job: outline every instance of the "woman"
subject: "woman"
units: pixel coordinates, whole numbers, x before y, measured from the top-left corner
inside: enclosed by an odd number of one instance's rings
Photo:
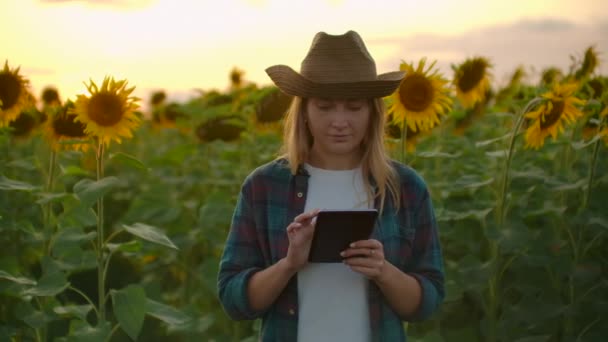
[[[276,65],[265,70],[273,81],[283,92],[295,96],[285,121],[284,156],[252,171],[243,184],[221,261],[218,279],[219,297],[226,312],[234,319],[262,319],[261,341],[406,341],[402,322],[425,319],[438,308],[444,297],[442,256],[431,200],[425,183],[414,170],[389,159],[383,148],[385,114],[382,98],[394,92],[404,75],[400,71],[377,75],[374,61],[357,32],[350,31],[342,35],[331,35],[321,32],[316,35],[298,73],[288,66]],[[356,242],[341,253],[344,263],[315,264],[307,262],[318,209],[344,209],[377,207],[380,213],[371,239]]]

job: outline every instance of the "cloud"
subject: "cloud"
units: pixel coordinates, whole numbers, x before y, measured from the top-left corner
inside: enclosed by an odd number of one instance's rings
[[[425,57],[431,60],[438,60],[437,65],[448,78],[452,75],[450,65],[461,63],[466,57],[479,56],[488,57],[493,65],[493,71],[497,82],[504,82],[510,73],[519,65],[529,68],[538,76],[541,70],[550,66],[555,66],[567,71],[571,63],[571,56],[581,59],[587,47],[594,46],[599,52],[601,61],[608,62],[608,26],[608,20],[599,21],[594,24],[580,24],[563,20],[547,18],[536,20],[523,20],[510,24],[487,27],[457,35],[417,34],[399,38],[393,37],[371,40],[368,45],[379,46],[393,46],[393,53],[387,57],[377,61],[381,70],[394,70],[402,60],[409,62]],[[600,72],[605,73],[608,69],[600,63]],[[529,80],[535,82],[537,78]]]

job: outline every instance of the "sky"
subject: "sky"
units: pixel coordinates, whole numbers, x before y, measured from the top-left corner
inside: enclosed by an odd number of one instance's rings
[[[21,66],[20,73],[29,79],[33,93],[38,96],[45,86],[55,86],[64,100],[86,92],[84,81],[101,82],[106,75],[128,80],[129,85],[136,86],[134,94],[147,103],[153,91],[164,90],[170,99],[185,100],[202,90],[226,90],[230,84],[229,74],[233,66],[243,70],[245,80],[263,86],[272,84],[263,69],[275,64],[286,64],[298,70],[315,33],[321,31],[336,35],[353,29],[362,36],[377,65],[378,73],[398,70],[401,61],[416,62],[423,57],[435,61],[447,80],[452,78],[451,65],[460,63],[469,57],[482,56],[491,60],[494,85],[504,84],[516,67],[522,64],[528,72],[530,82],[536,82],[543,67],[555,66],[567,70],[573,58],[581,59],[587,47],[594,46],[600,53],[600,74],[608,75],[608,0],[598,0],[305,0],[0,0],[0,59],[8,60],[11,67]]]

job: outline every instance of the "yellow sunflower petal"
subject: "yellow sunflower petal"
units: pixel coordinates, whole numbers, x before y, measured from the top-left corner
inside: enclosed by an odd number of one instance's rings
[[[465,109],[472,108],[476,103],[481,101],[485,98],[486,94],[490,87],[490,79],[491,75],[489,71],[491,65],[487,59],[480,57],[476,57],[464,61],[456,70],[453,82],[456,89],[456,94],[460,102]]]
[[[544,145],[545,139],[549,136],[556,139],[559,134],[563,133],[565,125],[574,123],[578,118],[582,117],[582,112],[576,107],[583,102],[572,94],[578,89],[578,83],[568,83],[564,84],[555,84],[551,90],[541,96],[546,100],[536,110],[526,114],[525,117],[533,121],[526,132],[525,137],[526,142],[525,147],[538,149]]]
[[[19,67],[11,70],[8,65],[8,61],[5,61],[4,68],[0,72],[0,127],[8,126],[11,121],[15,120],[30,101],[28,96],[29,92],[29,81],[19,74]]]
[[[438,125],[441,121],[441,117],[447,114],[451,107],[451,100],[449,97],[449,89],[446,87],[447,81],[439,75],[438,70],[434,69],[435,62],[431,63],[425,71],[426,59],[421,59],[415,69],[413,63],[407,63],[403,62],[400,66],[400,70],[407,72],[399,87],[390,97],[390,103],[389,112],[393,113],[394,122],[398,124],[407,123],[408,128],[414,132],[421,130],[428,130]]]
[[[136,101],[140,100],[135,97],[130,96],[135,87],[127,88],[126,80],[115,81],[114,78],[106,77],[99,88],[91,79],[90,84],[85,84],[89,92],[89,96],[83,95],[78,95],[74,112],[77,115],[76,120],[86,125],[85,129],[86,133],[96,137],[103,143],[107,145],[113,140],[121,144],[122,138],[132,138],[132,130],[139,126],[140,118],[134,113],[138,107]]]

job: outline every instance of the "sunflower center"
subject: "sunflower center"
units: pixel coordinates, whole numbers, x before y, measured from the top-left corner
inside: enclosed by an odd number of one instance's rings
[[[28,134],[36,125],[36,121],[34,117],[30,114],[26,112],[22,112],[16,119],[9,124],[13,129],[12,134],[16,136],[24,136]]]
[[[541,129],[545,129],[555,124],[560,118],[562,114],[565,107],[565,101],[551,101],[552,105],[552,109],[549,113],[544,115],[543,119],[540,123]]]
[[[415,112],[420,112],[426,110],[433,101],[434,93],[433,87],[430,81],[424,75],[414,74],[405,78],[399,88],[399,97],[402,103],[407,110]]]
[[[484,76],[485,74],[486,65],[484,61],[480,60],[475,60],[471,63],[463,66],[462,75],[458,81],[458,86],[460,90],[466,93],[471,90],[476,86],[477,86]]]
[[[1,99],[0,109],[5,110],[10,108],[17,103],[21,90],[20,87],[21,84],[19,79],[12,74],[8,73],[0,73],[0,101]]]
[[[113,126],[121,120],[124,114],[122,103],[121,99],[114,94],[101,92],[92,96],[89,102],[87,110],[89,118],[100,126]]]
[[[81,138],[86,136],[85,131],[85,124],[75,121],[76,115],[74,114],[70,114],[68,115],[57,115],[53,121],[52,124],[54,130],[58,135],[65,136],[73,138]]]

